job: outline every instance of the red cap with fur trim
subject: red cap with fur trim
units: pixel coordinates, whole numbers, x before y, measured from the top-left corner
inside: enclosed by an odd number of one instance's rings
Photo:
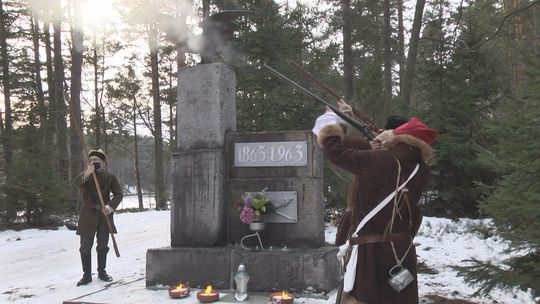
[[[430,128],[426,125],[420,120],[413,116],[408,122],[400,126],[394,130],[394,134],[398,135],[403,134],[410,135],[423,141],[431,146],[436,137],[436,130]]]

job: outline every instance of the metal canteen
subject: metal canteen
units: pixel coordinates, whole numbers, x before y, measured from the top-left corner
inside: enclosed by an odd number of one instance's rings
[[[400,265],[397,265],[393,267],[389,270],[390,277],[388,280],[389,283],[394,290],[399,293],[402,290],[407,286],[413,281],[414,281],[414,277],[409,270]]]

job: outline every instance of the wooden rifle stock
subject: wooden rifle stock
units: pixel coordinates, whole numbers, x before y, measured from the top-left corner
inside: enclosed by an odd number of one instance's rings
[[[340,117],[354,127],[363,133],[369,140],[373,140],[375,137],[374,133],[371,131],[367,125],[363,123],[358,121],[350,116],[342,112],[334,106],[315,94],[300,85],[287,77],[266,64],[263,64],[264,69],[265,68],[283,80],[284,80],[293,86],[319,102],[327,106],[331,109]]]
[[[323,83],[318,79],[299,65],[291,60],[287,60],[288,63],[307,79],[312,81],[319,87],[327,92],[339,101],[343,98],[339,94],[329,87]],[[377,125],[366,115],[351,106],[354,115],[356,116],[366,123],[373,131],[377,131],[378,129]],[[348,102],[350,101],[345,101]]]
[[[117,257],[120,257],[119,249],[118,248],[113,231],[112,225],[110,221],[109,217],[102,213],[105,208],[105,205],[99,182],[97,176],[94,171],[94,174],[92,174],[95,185],[98,195],[100,202],[102,214],[105,219],[112,241],[114,250]],[[82,131],[78,123],[75,118],[74,112],[68,97],[67,99],[64,94],[64,99],[67,101],[70,112],[71,120],[77,132],[82,146],[85,152],[87,159],[87,163],[89,163],[88,150],[85,143]]]

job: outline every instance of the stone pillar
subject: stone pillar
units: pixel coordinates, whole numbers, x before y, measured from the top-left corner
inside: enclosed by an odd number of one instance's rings
[[[236,117],[235,94],[236,81],[234,71],[220,62],[211,64],[200,65],[181,71],[178,78],[178,99],[177,114],[178,152],[173,154],[172,198],[171,215],[171,247],[208,247],[223,244],[226,232],[225,219],[226,215],[225,194],[226,177],[225,172],[225,134],[236,130]]]

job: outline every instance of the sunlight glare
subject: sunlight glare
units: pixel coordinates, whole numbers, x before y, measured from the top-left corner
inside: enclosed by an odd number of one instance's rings
[[[81,7],[81,14],[85,23],[89,24],[93,24],[106,21],[109,21],[115,18],[115,10],[112,3],[112,0],[83,0]]]

